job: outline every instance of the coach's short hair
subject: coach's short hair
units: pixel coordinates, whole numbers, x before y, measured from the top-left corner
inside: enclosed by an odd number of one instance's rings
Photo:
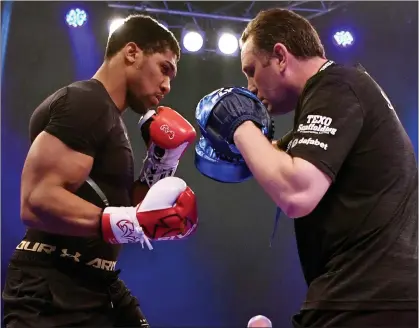
[[[251,21],[250,21],[241,36],[241,45],[251,37],[255,45],[258,49],[272,54],[275,43],[281,43],[285,45],[289,52],[298,58],[325,57],[325,51],[318,34],[314,28],[307,19],[289,10],[277,8],[262,11]]]
[[[116,29],[110,36],[107,43],[105,54],[105,59],[108,59],[112,57],[122,49],[128,42],[133,42],[147,54],[150,54],[158,52],[162,53],[167,50],[171,50],[176,55],[178,60],[180,57],[180,49],[179,44],[173,33],[163,26],[156,20],[149,16],[143,15],[130,15],[125,19],[123,24]]]

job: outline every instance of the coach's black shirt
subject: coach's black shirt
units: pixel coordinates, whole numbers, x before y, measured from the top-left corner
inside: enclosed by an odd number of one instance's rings
[[[387,97],[375,81],[365,72],[357,69],[333,65],[313,76],[306,84],[296,110],[293,138],[288,145],[288,153],[294,157],[299,157],[313,164],[333,180],[331,186],[314,211],[305,217],[295,219],[295,228],[298,250],[304,275],[309,288],[303,309],[346,309],[350,310],[395,309],[417,309],[418,281],[417,271],[418,227],[418,171],[412,144]]]
[[[46,99],[34,112],[30,121],[30,136],[32,143],[39,133],[44,131],[56,137],[73,150],[93,157],[94,161],[90,176],[100,188],[105,195],[111,206],[131,206],[130,192],[134,180],[133,159],[132,151],[121,115],[104,87],[99,81],[93,79],[76,82],[57,91]],[[92,263],[96,267],[101,266],[101,260],[116,261],[120,250],[120,246],[107,244],[98,238],[87,238],[56,235],[31,229],[28,229],[25,240],[41,242],[57,246],[57,250],[66,249],[66,253],[73,255],[77,252],[81,254],[79,259],[84,262]],[[76,193],[80,197],[104,209],[105,204],[95,191],[85,182]],[[106,270],[110,266],[102,265]],[[95,262],[91,260],[100,259]]]

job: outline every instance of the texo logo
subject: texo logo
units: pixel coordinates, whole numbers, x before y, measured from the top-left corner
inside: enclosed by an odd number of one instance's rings
[[[332,119],[329,117],[327,117],[319,115],[308,115],[307,118],[307,123],[310,124],[321,124],[325,126],[330,126],[331,122],[332,124]]]

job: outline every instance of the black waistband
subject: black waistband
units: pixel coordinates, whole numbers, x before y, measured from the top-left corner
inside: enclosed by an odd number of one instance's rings
[[[115,273],[116,261],[111,261],[97,257],[95,258],[86,258],[77,252],[73,253],[68,252],[68,250],[42,243],[23,240],[16,248],[11,257],[11,263],[18,266],[33,266],[37,267],[62,269],[65,271],[69,271],[74,270],[78,272],[83,272],[89,275],[96,275],[114,277]]]
[[[23,250],[15,250],[11,257],[9,262],[11,266],[23,269],[37,268],[38,269],[50,269],[59,271],[75,278],[79,277],[84,280],[88,280],[97,284],[107,283],[115,281],[119,277],[120,270],[110,271],[97,268],[91,265],[90,266],[85,263],[73,261],[71,258],[61,258],[54,256],[48,256],[48,254],[43,254],[25,251]]]

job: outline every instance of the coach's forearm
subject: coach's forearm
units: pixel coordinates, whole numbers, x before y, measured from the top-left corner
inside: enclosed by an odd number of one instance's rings
[[[22,202],[21,213],[21,218],[24,224],[28,227],[52,233],[64,235],[86,237],[98,236],[100,232],[100,218],[102,209],[86,201],[63,188],[58,186],[39,186],[33,190],[27,200]]]
[[[298,174],[293,158],[286,153],[275,148],[252,122],[249,121],[239,126],[234,135],[234,141],[237,148],[238,148],[255,178],[264,190],[281,209],[288,216],[293,218],[301,216],[305,185],[297,178]]]
[[[273,147],[277,150],[281,150],[280,149],[277,142],[279,141],[277,140],[273,140],[271,143]]]

